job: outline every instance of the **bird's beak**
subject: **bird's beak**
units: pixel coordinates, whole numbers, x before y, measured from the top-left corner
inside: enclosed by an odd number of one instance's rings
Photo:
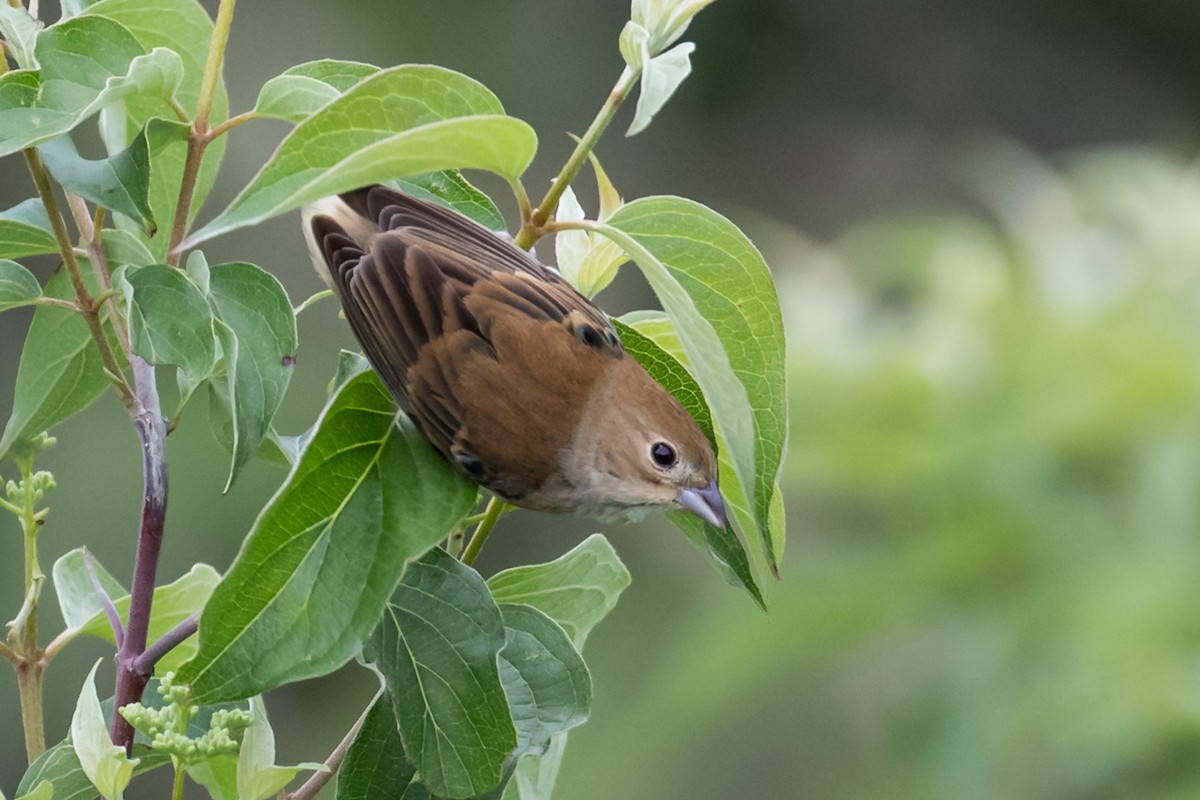
[[[677,498],[678,503],[686,510],[706,521],[720,528],[726,527],[727,523],[726,508],[715,479],[703,488],[685,488],[679,491]]]

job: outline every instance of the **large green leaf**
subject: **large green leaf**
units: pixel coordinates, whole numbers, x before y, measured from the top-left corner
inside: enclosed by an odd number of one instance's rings
[[[262,86],[253,112],[258,116],[276,118],[296,123],[323,107],[364,78],[379,71],[378,67],[363,63],[326,59],[300,64],[269,80]]]
[[[58,246],[43,205],[40,199],[32,198],[0,213],[0,258],[16,258],[57,252]]]
[[[769,532],[770,511],[787,432],[783,326],[775,287],[766,264],[754,246],[732,223],[699,203],[675,197],[651,197],[634,201],[617,210],[606,222],[591,225],[620,244],[639,265],[674,322],[692,374],[704,392],[714,416],[717,429],[746,497],[751,498],[757,532],[763,542],[769,566],[776,567],[776,546]]]
[[[147,53],[130,32],[114,21],[101,18],[77,17],[47,28],[37,37],[36,52],[41,65],[41,72],[15,71],[0,77],[0,157],[48,141],[70,130],[106,105],[141,93],[168,98],[173,95],[181,76],[180,57],[169,49],[157,48]]]
[[[178,680],[191,684],[198,702],[251,696],[291,681],[326,674],[352,658],[375,627],[407,559],[418,556],[446,534],[472,506],[477,491],[454,473],[395,407],[394,401],[372,371],[349,380],[331,399],[314,434],[286,482],[258,518],[238,558],[205,607],[200,626],[200,648],[196,658],[180,670]]]
[[[590,536],[570,551],[551,562],[512,568],[493,575],[488,581],[489,589],[497,603],[529,605],[540,610],[554,620],[567,632],[575,646],[581,650],[591,629],[614,608],[620,594],[631,583],[631,576],[606,538],[598,533]]]
[[[24,267],[16,262],[5,259],[0,259],[0,311],[31,304],[36,301],[42,291],[35,277]]]
[[[505,115],[499,100],[481,84],[459,73],[433,66],[408,65],[385,70],[368,77],[300,123],[282,143],[265,166],[225,211],[188,240],[189,246],[241,226],[253,224],[326,196],[392,178],[447,169],[479,168],[513,179],[523,172],[536,150],[536,137],[529,125]]]
[[[450,798],[471,798],[497,788],[501,780],[505,761],[518,743],[496,660],[507,639],[502,617],[480,575],[437,548],[409,565],[364,656],[375,661],[386,678],[406,754],[432,794]]]
[[[175,93],[177,102],[190,112],[196,107],[213,26],[203,6],[194,0],[101,0],[86,8],[85,16],[107,18],[123,25],[144,49],[166,48],[177,54],[182,63],[182,79]],[[154,119],[176,120],[175,112],[161,93],[142,92],[125,98],[122,104],[105,110],[101,127],[110,155],[126,148],[138,133]],[[174,218],[186,155],[186,143],[178,141],[152,151],[149,202],[155,220],[168,227]],[[208,145],[198,174],[190,216],[195,217],[212,185],[225,147],[226,137],[220,137]],[[218,124],[227,118],[228,101],[223,79],[219,79],[213,100],[210,125]],[[159,261],[165,260],[169,237],[161,234],[150,240],[142,230],[135,230]]]
[[[5,457],[14,445],[48,429],[85,408],[98,398],[109,384],[100,355],[86,323],[79,314],[67,309],[50,306],[38,306],[24,344],[18,369],[12,412],[0,441],[0,458]],[[73,288],[65,270],[61,269],[47,283],[44,292],[47,296],[74,299]],[[96,290],[94,281],[90,277],[85,280],[94,294]],[[86,262],[81,262],[81,268],[90,273]]]
[[[744,586],[761,606],[761,593],[755,584],[745,553],[745,549],[732,531],[706,527],[687,515],[672,515],[672,518],[694,543],[710,552],[718,568],[732,584]],[[625,315],[622,319],[629,323],[635,330],[660,347],[667,357],[676,359],[682,369],[686,369],[686,355],[683,351],[676,328],[670,318],[660,312],[640,311]],[[722,446],[722,437],[717,433],[719,480],[726,506],[731,516],[739,522],[742,530],[753,530],[756,524],[753,510],[738,479],[727,448]],[[770,507],[768,533],[776,558],[781,558],[784,551],[784,512],[781,493],[777,480]]]
[[[293,370],[297,339],[295,319],[290,302],[283,287],[275,277],[255,265],[240,262],[212,266],[209,272],[210,299],[217,318],[216,331],[223,350],[227,380],[221,397],[226,400],[232,420],[232,458],[227,489],[241,469],[259,449],[282,400]]]
[[[586,721],[591,703],[591,678],[583,659],[563,629],[545,613],[529,605],[499,604],[508,638],[499,658],[500,675],[508,702],[511,716],[517,730],[517,747],[512,755],[519,757],[528,754],[540,755],[546,751],[552,737]]]
[[[709,410],[700,389],[682,361],[686,356],[681,349],[675,329],[665,314],[661,322],[639,315],[651,335],[644,334],[620,321],[613,320],[625,347],[655,379],[672,393],[697,421],[718,455],[720,482],[727,508],[746,530],[754,529],[755,520],[748,506],[727,451],[719,446],[720,437],[715,432]],[[755,579],[745,547],[732,527],[718,528],[689,514],[670,514],[670,518],[692,541],[710,554],[719,570],[732,585],[744,587],[759,606],[765,608],[764,599]],[[662,337],[665,347],[659,345],[654,337]]]
[[[126,270],[124,279],[129,288],[127,313],[131,346],[134,352],[152,364],[169,364],[179,366],[183,374],[180,383],[186,389],[193,389],[212,374],[217,357],[217,349],[212,308],[201,289],[183,271],[164,265],[154,265],[148,267]]]

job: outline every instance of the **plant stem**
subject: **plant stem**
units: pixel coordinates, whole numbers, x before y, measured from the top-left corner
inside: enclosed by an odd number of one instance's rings
[[[461,558],[462,563],[471,565],[478,555],[499,518],[506,511],[507,504],[494,495],[489,501],[484,513],[484,517],[477,527]]]
[[[24,493],[18,515],[23,534],[25,599],[16,619],[10,625],[12,640],[15,646],[13,650],[27,757],[30,763],[45,750],[44,715],[42,700],[42,686],[45,663],[37,646],[37,621],[38,599],[44,577],[38,564],[36,535],[44,515],[35,509],[35,494],[32,457],[21,459],[19,465]]]
[[[45,749],[45,740],[42,697],[42,691],[44,664],[40,659],[30,660],[26,658],[17,663],[16,669],[25,745],[28,762],[32,763]]]
[[[137,660],[145,651],[158,562],[161,549],[167,502],[166,424],[162,415],[152,366],[134,355],[132,360],[140,410],[133,419],[143,448],[144,494],[141,526],[139,534],[125,637],[117,656],[117,675],[114,710],[140,700],[151,673],[137,670]],[[133,727],[118,713],[114,713],[111,735],[113,742],[131,749],[133,740]]]
[[[167,250],[167,263],[172,266],[178,266],[182,254],[178,252],[180,244],[186,236],[194,193],[205,149],[210,140],[209,121],[231,23],[236,0],[221,0],[215,22],[197,104],[196,115],[189,135],[179,197]]]
[[[80,310],[98,347],[105,369],[113,376],[116,388],[127,408],[133,408],[133,396],[107,339],[92,297],[83,280],[75,253],[51,186],[48,172],[36,148],[29,148],[24,151],[27,165],[49,218],[65,265],[74,289]]]
[[[172,800],[183,800],[183,795],[185,782],[186,770],[180,767],[182,765],[176,765],[175,769],[172,793]]]
[[[607,99],[556,178],[542,201],[523,225],[516,238],[516,245],[527,250],[544,234],[542,228],[554,214],[561,196],[587,160],[588,156],[637,81],[639,72],[627,66],[614,86]]]

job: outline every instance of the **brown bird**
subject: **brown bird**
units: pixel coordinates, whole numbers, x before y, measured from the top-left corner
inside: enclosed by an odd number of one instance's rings
[[[505,238],[454,211],[375,185],[306,208],[305,220],[315,265],[341,301],[345,316],[372,366],[426,439],[464,475],[510,503],[534,510],[629,518],[655,508],[686,510],[717,526],[727,524],[714,453],[693,418],[625,351],[607,316],[559,276]]]

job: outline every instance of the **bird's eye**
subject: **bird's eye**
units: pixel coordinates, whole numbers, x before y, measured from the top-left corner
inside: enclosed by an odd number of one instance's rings
[[[677,461],[677,454],[674,448],[665,442],[660,441],[653,444],[650,453],[653,461],[659,468],[668,469],[675,465]]]

